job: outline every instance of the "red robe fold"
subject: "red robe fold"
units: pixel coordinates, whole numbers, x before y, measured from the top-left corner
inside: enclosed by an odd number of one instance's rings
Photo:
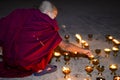
[[[0,20],[0,45],[4,46],[3,47],[3,62],[0,63],[0,77],[22,77],[27,76],[31,74],[36,71],[41,70],[39,69],[44,69],[46,65],[47,65],[51,58],[53,50],[57,47],[61,40],[62,40],[58,33],[58,26],[56,20],[53,20],[45,14],[41,13],[39,10],[35,9],[17,9],[15,10],[7,16],[1,19]],[[10,69],[6,69],[6,67],[10,67]]]

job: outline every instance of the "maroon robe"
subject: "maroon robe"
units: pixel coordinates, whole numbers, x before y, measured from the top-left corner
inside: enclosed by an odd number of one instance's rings
[[[7,16],[1,19],[0,20],[0,45],[4,46],[3,47],[3,62],[0,63],[0,77],[20,77],[27,76],[41,69],[44,69],[46,65],[47,65],[51,58],[53,50],[57,47],[61,40],[62,40],[58,33],[58,26],[56,20],[53,20],[45,14],[41,13],[39,10],[35,9],[17,9],[15,10]]]

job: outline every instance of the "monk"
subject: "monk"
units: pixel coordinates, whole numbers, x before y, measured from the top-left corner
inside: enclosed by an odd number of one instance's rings
[[[21,77],[28,76],[32,74],[40,76],[43,74],[50,73],[56,71],[57,67],[58,66],[52,65],[50,65],[49,62],[51,59],[54,49],[58,46],[68,51],[73,52],[78,51],[76,52],[81,53],[87,55],[88,57],[92,55],[91,51],[83,49],[70,43],[63,41],[58,32],[59,28],[56,20],[55,19],[58,13],[58,11],[57,9],[51,2],[47,1],[43,1],[37,10],[33,8],[31,9],[17,9],[13,11],[8,15],[5,17],[0,19],[0,46],[4,47],[3,48],[3,60],[4,61],[0,62],[0,77]]]

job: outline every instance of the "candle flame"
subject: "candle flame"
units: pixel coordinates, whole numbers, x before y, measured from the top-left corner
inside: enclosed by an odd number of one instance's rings
[[[108,39],[112,40],[114,38],[111,36],[109,36]]]
[[[55,57],[56,56],[60,56],[61,54],[58,52],[54,52]]]
[[[82,39],[80,35],[78,34],[75,35],[78,40],[79,38],[80,43],[82,40]]]
[[[113,39],[113,42],[116,44],[120,44],[120,43],[117,39]]]
[[[104,51],[111,51],[111,49],[107,48],[105,48]]]
[[[112,50],[114,50],[118,51],[120,49],[116,47],[113,47]]]
[[[110,67],[112,69],[117,69],[117,64],[111,64]]]

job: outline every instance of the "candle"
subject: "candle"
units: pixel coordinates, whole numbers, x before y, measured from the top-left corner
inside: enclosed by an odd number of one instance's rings
[[[63,36],[66,38],[64,39],[69,39],[70,36],[68,35]]]
[[[116,57],[117,55],[118,50],[119,52],[119,48],[117,47],[113,47],[112,49],[114,53],[114,54],[112,55]]]
[[[59,61],[60,63],[60,59],[59,59],[61,55],[59,52],[54,52],[54,56],[56,57],[56,62]]]
[[[94,59],[94,55],[90,55],[89,58],[90,60]]]
[[[68,52],[65,52],[64,59],[65,60],[65,64],[69,64],[70,56]]]
[[[110,70],[114,71],[115,69],[116,71],[118,67],[117,64],[112,64],[109,66]]]
[[[84,40],[81,41],[82,48],[84,48],[84,44],[86,43],[88,43]]]
[[[111,49],[107,48],[105,48],[104,51],[106,53],[106,57],[109,57],[109,55],[111,51]]]
[[[114,75],[113,80],[120,80],[120,76],[115,76]]]
[[[97,77],[96,80],[105,80],[105,78],[101,77]]]
[[[84,46],[85,49],[89,49],[89,44],[87,43],[85,43]]]
[[[111,40],[114,38],[112,36],[108,36],[108,39]]]
[[[92,80],[89,78],[84,78],[84,80]]]
[[[118,65],[116,64],[111,64],[110,63],[109,68],[112,72],[111,71],[111,76],[112,74],[116,75],[116,72],[114,72],[118,69]]]
[[[85,70],[89,76],[92,76],[91,72],[93,71],[93,67],[91,66],[87,66],[86,65]]]
[[[94,66],[94,67],[99,64],[99,60],[98,59],[94,59],[93,58],[92,63]]]
[[[87,73],[91,73],[93,71],[93,67],[91,66],[87,66],[86,65],[85,70]]]
[[[77,38],[78,42],[80,45],[81,46],[82,37],[78,34],[76,34],[75,37]]]
[[[71,71],[69,67],[64,66],[62,69],[62,71],[65,75],[66,78],[68,74],[70,74]]]
[[[54,52],[54,56],[58,57],[62,55],[58,52]]]
[[[105,48],[104,51],[108,53],[112,50],[108,48]]]
[[[116,39],[111,40],[116,44],[118,44],[116,45],[120,44],[120,42]]]
[[[93,34],[88,34],[88,40],[92,41]]]
[[[113,47],[112,50],[115,51],[119,51],[119,48],[115,47]]]

